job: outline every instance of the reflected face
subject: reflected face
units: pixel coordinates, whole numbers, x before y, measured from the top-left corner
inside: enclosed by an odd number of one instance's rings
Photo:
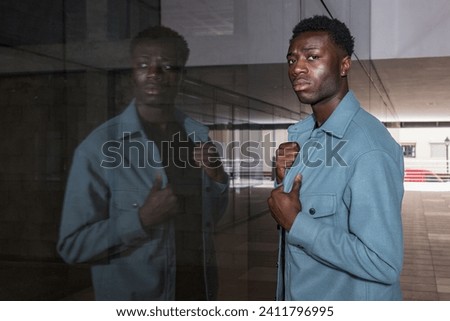
[[[183,75],[184,63],[177,53],[176,45],[173,43],[154,40],[141,43],[136,46],[132,53],[132,57],[133,79],[135,87],[135,93],[136,103],[139,107],[143,105],[148,106],[162,108],[166,105],[172,105],[178,92]]]
[[[320,31],[302,33],[292,40],[287,54],[288,70],[289,77],[293,88],[302,103],[314,105],[331,100],[342,92],[342,83],[345,79],[340,76],[343,72],[346,74],[350,66],[345,62],[347,57],[344,53],[329,37],[328,33]]]

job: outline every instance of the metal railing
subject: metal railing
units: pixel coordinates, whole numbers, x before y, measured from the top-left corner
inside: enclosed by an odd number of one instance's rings
[[[448,170],[448,162],[444,159],[436,159],[428,160],[412,158],[405,158],[405,182],[442,182],[449,181],[450,177]]]

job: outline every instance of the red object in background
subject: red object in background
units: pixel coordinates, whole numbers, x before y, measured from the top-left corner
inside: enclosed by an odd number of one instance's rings
[[[424,169],[405,169],[405,173],[404,180],[406,182],[444,182],[443,179],[436,174],[431,171]]]

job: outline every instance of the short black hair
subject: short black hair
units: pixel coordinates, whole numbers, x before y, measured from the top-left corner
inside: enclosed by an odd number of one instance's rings
[[[189,56],[190,50],[187,42],[183,36],[176,31],[168,27],[157,25],[159,26],[152,26],[139,32],[131,41],[130,48],[131,54],[136,47],[136,46],[143,42],[151,40],[155,40],[172,41],[176,44],[177,49],[184,64],[185,64]]]
[[[327,32],[336,45],[342,49],[350,56],[353,54],[354,46],[354,39],[346,25],[342,22],[337,19],[332,19],[326,16],[315,15],[315,16],[302,20],[294,27],[292,36],[290,42],[296,37],[300,34],[304,32],[315,31],[323,31]]]

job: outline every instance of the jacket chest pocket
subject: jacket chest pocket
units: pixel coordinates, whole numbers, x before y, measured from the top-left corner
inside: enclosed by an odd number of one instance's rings
[[[336,194],[330,193],[307,193],[307,194],[301,194],[302,212],[308,214],[311,218],[318,219],[324,219],[334,221],[334,217],[336,213],[337,203],[336,198]]]
[[[137,211],[143,204],[147,196],[143,191],[135,190],[117,190],[112,192],[112,204],[113,210],[117,211],[118,213],[122,212],[133,211]]]

